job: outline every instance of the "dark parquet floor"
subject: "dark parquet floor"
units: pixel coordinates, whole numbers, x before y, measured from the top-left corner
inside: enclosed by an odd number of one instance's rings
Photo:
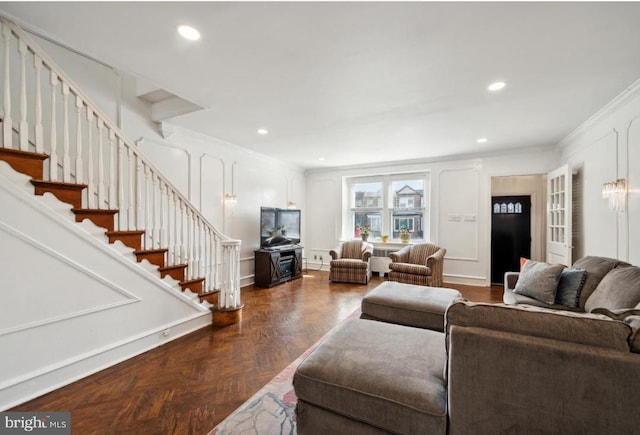
[[[358,307],[365,292],[383,282],[383,278],[375,277],[366,285],[328,283],[328,272],[309,271],[303,278],[268,289],[250,286],[242,289],[244,306],[241,323],[223,328],[204,328],[19,406],[10,411],[71,411],[72,434],[205,434],[214,427],[307,349]],[[476,287],[446,284],[461,291],[470,301],[501,302],[502,289],[498,287]]]

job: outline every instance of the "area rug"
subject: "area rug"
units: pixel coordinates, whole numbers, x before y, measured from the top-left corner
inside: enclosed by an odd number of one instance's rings
[[[295,410],[297,399],[292,384],[293,376],[297,367],[338,325],[314,344],[235,411],[212,430],[208,435],[247,434],[265,435],[296,434]],[[340,323],[359,317],[360,309],[358,308]]]

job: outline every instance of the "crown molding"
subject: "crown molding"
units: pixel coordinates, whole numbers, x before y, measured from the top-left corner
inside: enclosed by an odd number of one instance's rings
[[[260,159],[280,164],[283,168],[287,168],[302,174],[304,173],[304,169],[296,165],[244,147],[223,140],[206,134],[164,121],[163,128],[170,129],[172,133],[166,140],[173,144],[178,144],[178,146],[183,147],[184,141],[181,139],[189,139],[197,141],[200,144],[205,146],[212,143],[226,150],[231,150],[238,153]],[[144,140],[152,140],[145,137]],[[220,158],[217,154],[216,157]],[[210,153],[210,155],[215,155]]]
[[[605,118],[611,115],[617,110],[639,95],[640,95],[640,78],[632,84],[608,103],[571,132],[557,144],[557,148],[561,150],[567,147],[578,137],[586,133]]]
[[[474,153],[453,154],[429,158],[392,161],[353,165],[339,166],[335,166],[323,168],[312,168],[305,171],[306,175],[329,173],[362,169],[374,169],[385,168],[391,166],[397,167],[417,165],[423,165],[453,162],[458,162],[468,160],[476,160],[532,153],[551,152],[556,152],[557,148],[553,145],[548,145],[544,146],[533,146],[503,149],[497,149]]]

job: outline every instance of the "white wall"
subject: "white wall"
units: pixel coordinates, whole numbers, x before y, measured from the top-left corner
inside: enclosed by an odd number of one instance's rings
[[[579,224],[580,240],[578,251],[574,253],[574,259],[586,255],[600,255],[618,258],[636,265],[640,265],[640,81],[638,81],[561,142],[562,152],[562,161],[568,163],[580,172],[579,186],[581,190],[579,207],[582,211]],[[629,188],[627,209],[622,213],[617,214],[607,207],[607,202],[601,196],[602,183],[613,181],[618,178],[626,178]]]
[[[498,176],[543,174],[559,166],[559,154],[552,149],[537,149],[507,155],[448,161],[399,163],[386,166],[372,166],[310,171],[307,177],[307,202],[306,225],[314,230],[307,233],[307,258],[322,254],[326,259],[329,250],[337,246],[342,237],[343,213],[342,183],[344,177],[406,172],[430,172],[431,186],[431,207],[429,211],[431,242],[448,249],[444,269],[445,281],[465,283],[476,285],[490,285],[490,221],[491,177]],[[448,221],[449,214],[476,216],[476,220]]]
[[[150,105],[142,100],[136,97],[136,79],[127,73],[121,72],[101,63],[71,51],[61,46],[31,34],[31,38],[36,42],[89,98],[92,102],[133,140],[143,136],[160,138],[157,124],[150,120]],[[48,114],[44,113],[43,120],[48,123]],[[18,77],[17,70],[11,77]],[[14,98],[18,95],[17,88],[14,92]],[[14,80],[15,86],[20,82]],[[18,110],[14,106],[13,111]],[[45,93],[44,98],[48,97]],[[33,101],[30,97],[29,102]]]

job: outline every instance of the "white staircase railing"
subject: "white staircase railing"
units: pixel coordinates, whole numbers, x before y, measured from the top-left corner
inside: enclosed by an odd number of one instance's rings
[[[118,209],[114,225],[117,231],[144,230],[143,249],[167,248],[167,265],[187,264],[185,280],[204,278],[204,291],[220,290],[220,309],[240,308],[239,265],[240,241],[231,239],[212,226],[204,217],[137,148],[123,133],[73,82],[23,30],[7,19],[0,17],[2,28],[3,96],[2,147],[47,154],[49,157],[44,176],[45,181],[57,181],[86,185],[83,207],[91,209]],[[15,130],[18,141],[14,145]]]

